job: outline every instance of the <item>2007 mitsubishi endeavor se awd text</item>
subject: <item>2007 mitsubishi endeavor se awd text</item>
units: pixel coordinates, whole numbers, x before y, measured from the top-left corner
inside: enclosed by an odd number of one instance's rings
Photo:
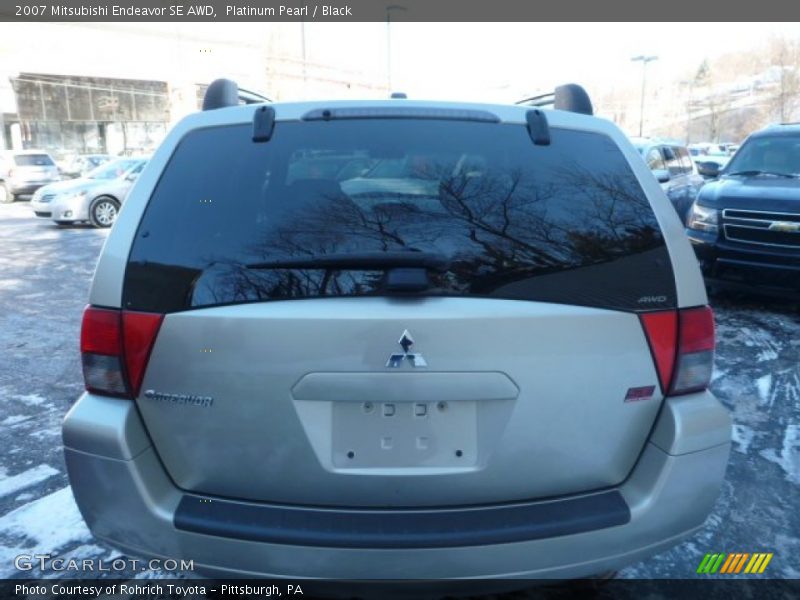
[[[606,572],[669,548],[701,527],[718,497],[730,449],[731,425],[728,413],[707,389],[712,370],[715,331],[700,271],[675,211],[638,153],[613,124],[591,116],[591,103],[578,85],[557,88],[553,108],[384,100],[239,105],[235,84],[220,79],[209,88],[204,111],[188,116],[175,127],[140,175],[110,234],[96,270],[80,338],[86,391],[66,417],[63,432],[67,466],[77,503],[94,536],[132,555],[192,559],[197,569],[214,576],[266,576],[350,579],[575,578]]]

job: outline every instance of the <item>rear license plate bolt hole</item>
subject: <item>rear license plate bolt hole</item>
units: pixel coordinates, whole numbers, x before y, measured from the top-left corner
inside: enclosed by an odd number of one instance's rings
[[[364,403],[363,408],[364,412],[369,413],[371,413],[374,409],[374,404],[371,402],[368,402]]]
[[[459,449],[460,450],[456,450],[455,453],[456,457],[460,457],[459,458],[463,456],[463,451]]]
[[[447,409],[447,403],[445,402],[438,402],[437,404],[437,408],[438,410],[443,412],[444,411]]]
[[[355,456],[355,452],[351,450],[352,451],[348,451],[347,454],[348,459],[353,459]]]

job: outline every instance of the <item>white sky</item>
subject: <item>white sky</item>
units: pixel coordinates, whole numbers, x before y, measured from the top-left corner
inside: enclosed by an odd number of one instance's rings
[[[526,94],[547,91],[559,83],[574,82],[584,85],[591,94],[639,81],[642,65],[629,61],[637,54],[659,55],[659,60],[648,65],[648,78],[674,77],[697,68],[703,59],[734,50],[745,50],[761,44],[772,34],[800,36],[800,24],[707,23],[391,23],[393,88],[415,98],[458,99],[484,101],[513,101]],[[23,71],[153,79],[187,78],[198,82],[224,76],[244,79],[264,68],[252,57],[263,56],[273,32],[279,32],[279,52],[300,58],[301,23],[184,23],[176,24],[156,23],[72,24],[0,23],[0,71]],[[387,27],[385,23],[305,23],[306,59],[347,70],[369,72],[378,83],[386,82]],[[209,46],[215,51],[200,55],[197,48]]]
[[[408,23],[392,23],[393,88],[404,91],[416,98],[446,98],[463,97],[490,100],[550,89],[559,83],[574,82],[593,88],[607,89],[616,83],[625,84],[639,80],[642,63],[631,63],[631,57],[642,54],[657,55],[659,60],[648,65],[648,74],[668,76],[697,68],[703,60],[726,52],[751,48],[765,41],[771,34],[800,35],[800,24],[697,23]],[[356,65],[370,53],[377,72],[386,71],[386,23],[348,25],[313,23],[306,25],[307,55]],[[344,27],[353,27],[352,34]]]

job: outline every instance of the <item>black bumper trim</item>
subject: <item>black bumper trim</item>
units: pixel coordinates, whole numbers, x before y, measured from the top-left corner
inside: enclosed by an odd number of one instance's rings
[[[423,548],[475,546],[518,542],[580,533],[627,524],[630,520],[630,510],[619,491],[608,491],[589,495],[550,501],[442,509],[331,509],[259,504],[188,494],[183,495],[174,516],[174,525],[178,530],[236,539],[301,546],[355,548]]]

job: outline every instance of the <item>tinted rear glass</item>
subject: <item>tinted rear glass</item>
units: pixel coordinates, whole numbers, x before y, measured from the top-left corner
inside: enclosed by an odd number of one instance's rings
[[[50,156],[45,154],[27,154],[23,155],[14,155],[14,161],[16,165],[21,167],[36,166],[54,166],[54,163]]]
[[[354,119],[277,123],[270,142],[253,143],[251,125],[198,129],[183,138],[161,177],[140,224],[129,259],[123,296],[127,308],[164,312],[232,303],[334,296],[384,295],[384,271],[325,268],[247,268],[250,263],[371,252],[421,251],[447,257],[449,269],[429,274],[431,286],[422,294],[536,300],[634,310],[675,306],[675,291],[668,253],[649,203],[618,147],[607,137],[595,133],[553,129],[551,146],[535,146],[524,125],[411,119]]]

